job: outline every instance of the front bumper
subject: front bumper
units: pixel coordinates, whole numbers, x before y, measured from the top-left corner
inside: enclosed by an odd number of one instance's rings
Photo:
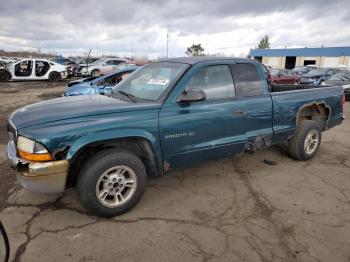
[[[15,145],[13,141],[8,141],[7,151],[8,159],[9,159],[11,167],[17,171],[17,179],[22,186],[33,192],[38,193],[46,194],[63,192],[65,188],[68,171],[68,160],[64,160],[44,162],[29,162],[17,157]]]

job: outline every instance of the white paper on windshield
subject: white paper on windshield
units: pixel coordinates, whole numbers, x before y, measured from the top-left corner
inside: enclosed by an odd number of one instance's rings
[[[148,83],[146,84],[155,85],[167,85],[169,83],[169,79],[150,79]]]

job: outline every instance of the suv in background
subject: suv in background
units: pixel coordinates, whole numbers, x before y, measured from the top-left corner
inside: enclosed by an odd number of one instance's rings
[[[129,61],[128,60],[123,58],[101,58],[90,64],[85,66],[80,67],[80,68],[77,73],[78,76],[87,76],[98,77],[98,76],[113,72],[118,64],[125,62]]]

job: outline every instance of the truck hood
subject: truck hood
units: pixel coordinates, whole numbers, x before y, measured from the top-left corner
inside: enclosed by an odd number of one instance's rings
[[[150,109],[156,109],[162,106],[158,103],[138,103],[128,102],[115,98],[99,95],[84,95],[82,96],[62,97],[29,105],[19,109],[12,113],[10,117],[10,122],[18,129],[20,129],[45,123],[68,119],[90,116],[107,114],[131,111],[145,110]]]

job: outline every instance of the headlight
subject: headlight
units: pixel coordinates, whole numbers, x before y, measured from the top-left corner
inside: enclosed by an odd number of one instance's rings
[[[17,146],[18,152],[20,156],[27,160],[34,161],[48,161],[52,160],[52,156],[51,155],[44,146],[39,143],[35,141],[22,136],[19,136],[17,140]]]

